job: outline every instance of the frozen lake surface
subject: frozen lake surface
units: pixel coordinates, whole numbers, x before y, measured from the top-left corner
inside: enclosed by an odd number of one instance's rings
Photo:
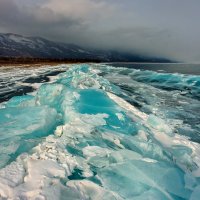
[[[79,65],[68,65],[46,66],[38,68],[22,68],[4,67],[0,68],[0,199],[88,199],[102,200],[119,199],[141,200],[152,199],[169,200],[173,199],[180,200],[186,199],[199,200],[200,192],[200,75],[196,74],[167,73],[162,71],[131,68],[99,64],[81,64]]]

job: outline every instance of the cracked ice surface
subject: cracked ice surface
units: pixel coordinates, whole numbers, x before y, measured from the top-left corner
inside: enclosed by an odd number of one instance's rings
[[[98,75],[100,72],[114,71],[112,67],[102,66],[89,66],[85,64],[67,67],[65,72],[58,75],[49,83],[42,84],[36,92],[26,95],[12,98],[0,108],[0,143],[1,147],[0,158],[1,162],[0,177],[0,199],[7,199],[109,199],[135,199],[139,200],[146,199],[185,199],[198,200],[200,195],[199,169],[200,165],[200,145],[183,134],[176,131],[177,123],[168,120],[164,114],[164,108],[156,107],[159,115],[153,112],[155,108],[153,104],[143,105],[139,109],[130,104],[127,100],[125,92],[118,83],[126,78],[122,74],[118,77],[114,77],[112,73],[106,76],[110,81]],[[130,84],[137,84],[138,92],[142,93],[141,88],[147,88],[146,92],[151,90],[151,94],[165,93],[159,89],[147,86],[139,81],[125,83]],[[185,102],[188,97],[181,97]],[[146,101],[154,101],[148,97]],[[157,99],[153,98],[159,102],[159,94]]]

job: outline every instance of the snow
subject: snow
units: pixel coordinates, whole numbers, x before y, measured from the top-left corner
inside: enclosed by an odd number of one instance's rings
[[[9,39],[13,40],[14,42],[24,44],[28,43],[32,43],[33,41],[24,37],[15,35],[14,34],[10,34],[9,37]]]

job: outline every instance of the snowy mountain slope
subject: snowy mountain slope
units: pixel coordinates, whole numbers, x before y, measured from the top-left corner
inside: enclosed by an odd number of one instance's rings
[[[115,51],[106,51],[90,49],[83,48],[73,44],[69,44],[51,41],[40,37],[25,37],[21,35],[9,33],[4,34],[0,33],[0,57],[28,57],[35,58],[68,59],[84,59],[97,60],[106,62],[111,61],[126,61],[149,62],[169,62],[169,60],[150,57],[140,56],[142,55],[136,55],[128,53],[123,53]]]

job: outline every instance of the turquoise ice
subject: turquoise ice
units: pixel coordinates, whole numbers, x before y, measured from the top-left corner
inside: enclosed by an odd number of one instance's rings
[[[17,156],[23,152],[29,151],[32,148],[37,144],[42,141],[42,138],[50,134],[55,128],[57,124],[56,120],[57,116],[57,112],[53,109],[46,107],[40,107],[42,106],[34,107],[20,107],[11,107],[0,109],[0,140],[1,150],[0,154],[1,166],[5,166],[5,164],[15,160]],[[13,100],[10,101],[13,103]]]
[[[183,86],[178,87],[183,81],[196,97],[191,102],[198,103],[198,77],[186,77],[178,75],[160,74],[123,69],[116,69],[106,66],[82,64],[84,65],[73,65],[64,72],[58,75],[52,82],[43,84],[33,93],[22,96],[14,97],[2,105],[0,111],[0,194],[2,198],[19,199],[68,199],[130,199],[143,200],[147,199],[176,200],[185,199],[198,200],[200,193],[200,164],[199,160],[200,150],[200,145],[194,141],[190,141],[185,133],[181,134],[181,126],[185,123],[178,118],[171,118],[184,113],[177,108],[175,113],[171,112],[168,104],[161,104],[163,98],[170,98],[168,93],[159,89],[167,82],[171,86],[176,87],[179,92]],[[172,104],[178,101],[187,101],[191,93],[185,96],[181,96],[173,100]],[[101,71],[105,73],[105,77],[100,76]],[[137,108],[130,104],[138,103]],[[195,115],[195,110],[190,113]]]

